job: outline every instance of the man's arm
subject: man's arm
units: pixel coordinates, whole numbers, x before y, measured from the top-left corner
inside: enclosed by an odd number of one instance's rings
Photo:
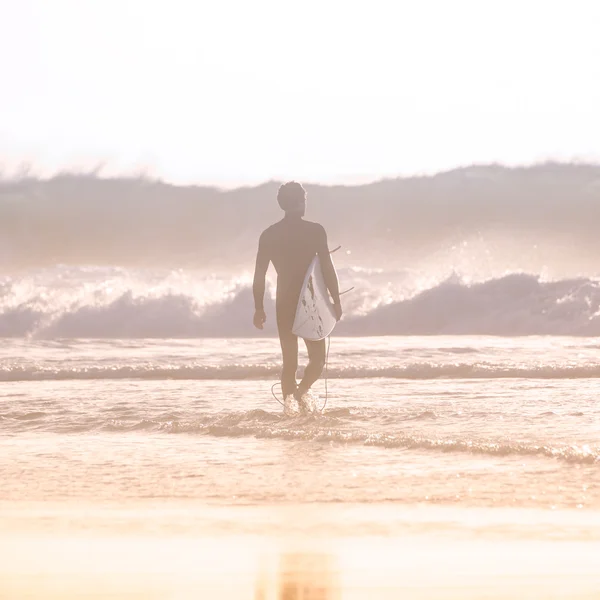
[[[337,319],[341,319],[342,313],[340,298],[338,278],[334,267],[332,261],[327,242],[327,236],[324,228],[320,227],[317,253],[320,259],[324,280],[333,301]]]
[[[255,312],[253,322],[255,327],[262,330],[266,319],[266,315],[264,311],[265,280],[270,260],[266,247],[265,237],[264,232],[260,238],[256,261],[253,283],[253,292],[255,308]]]

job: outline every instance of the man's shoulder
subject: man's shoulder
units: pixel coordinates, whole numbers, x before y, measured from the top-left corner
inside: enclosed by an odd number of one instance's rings
[[[303,220],[306,225],[308,229],[309,229],[315,233],[321,233],[325,231],[323,226],[319,223],[310,221]]]
[[[277,231],[278,228],[280,227],[281,221],[279,221],[275,223],[266,228],[261,234],[261,238],[267,238]]]
[[[285,234],[288,230],[288,228],[282,219],[266,228],[261,234],[261,238],[263,241],[274,240],[278,239],[280,235]],[[320,223],[309,221],[302,219],[300,222],[300,230],[305,232],[308,237],[323,235],[325,232],[324,228]]]

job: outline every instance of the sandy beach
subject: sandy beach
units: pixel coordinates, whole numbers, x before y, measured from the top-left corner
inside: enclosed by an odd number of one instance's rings
[[[198,508],[191,503],[176,505],[167,502],[150,506],[6,506],[0,507],[0,598],[34,598],[189,599],[195,598],[304,600],[420,598],[597,598],[600,591],[600,519],[588,513],[555,512],[509,509],[501,511],[371,505],[332,505]]]

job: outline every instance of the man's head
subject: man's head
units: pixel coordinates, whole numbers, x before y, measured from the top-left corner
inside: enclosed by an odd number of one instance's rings
[[[306,193],[302,185],[294,181],[290,181],[280,186],[277,196],[277,200],[279,205],[287,214],[292,215],[304,216],[306,207]]]

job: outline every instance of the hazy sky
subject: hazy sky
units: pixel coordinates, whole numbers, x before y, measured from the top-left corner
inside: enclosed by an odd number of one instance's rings
[[[389,175],[429,172],[474,162],[528,162],[550,158],[600,160],[600,2],[596,0],[368,0],[307,0],[292,2],[279,0],[0,0],[0,158],[6,166],[27,159],[46,170],[106,162],[114,172],[145,168],[166,179],[179,182],[208,182],[229,185],[275,178],[329,181],[357,181]]]

